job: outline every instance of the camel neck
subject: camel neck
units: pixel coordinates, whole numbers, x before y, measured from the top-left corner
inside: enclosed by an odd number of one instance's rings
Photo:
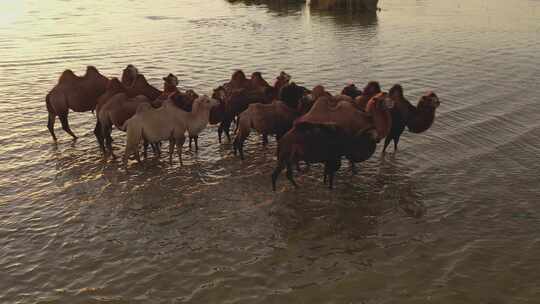
[[[430,128],[434,121],[435,113],[435,109],[431,107],[426,106],[418,105],[413,112],[407,123],[408,130],[414,133],[420,133],[425,131]]]

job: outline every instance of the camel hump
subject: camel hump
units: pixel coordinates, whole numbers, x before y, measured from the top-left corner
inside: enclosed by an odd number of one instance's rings
[[[66,83],[77,81],[79,78],[72,70],[68,69],[66,69],[61,75],[59,78],[58,83]]]
[[[98,69],[94,66],[92,65],[88,65],[86,69],[87,72],[94,72],[98,73]]]
[[[371,81],[364,87],[363,92],[363,94],[368,96],[376,94],[380,92],[381,92],[380,84],[376,81]]]
[[[393,97],[403,98],[404,100],[404,96],[403,87],[399,84],[394,84],[390,89],[388,94]]]

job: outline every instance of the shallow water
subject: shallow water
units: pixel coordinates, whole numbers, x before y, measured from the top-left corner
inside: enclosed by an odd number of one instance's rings
[[[540,80],[540,2],[534,0],[380,1],[381,11],[376,17],[311,11],[302,5],[253,5],[216,0],[148,1],[6,1],[0,2],[0,188],[0,303],[491,303],[537,303],[540,296],[540,223],[539,190],[540,115],[538,91]],[[434,90],[442,100],[434,126],[424,134],[404,133],[399,151],[382,157],[379,150],[353,177],[345,165],[338,175],[334,192],[322,187],[320,166],[296,177],[302,188],[294,190],[282,175],[276,193],[271,192],[270,177],[275,161],[275,141],[265,148],[252,134],[243,162],[231,155],[230,144],[218,145],[215,126],[202,134],[199,153],[187,150],[183,165],[153,158],[141,164],[132,163],[127,175],[116,162],[103,161],[93,135],[94,116],[90,113],[70,113],[70,123],[80,139],[73,143],[57,124],[58,145],[54,145],[46,128],[45,95],[66,67],[82,74],[87,64],[96,65],[104,74],[116,77],[127,63],[134,63],[155,86],[161,86],[160,78],[171,72],[178,74],[182,87],[205,93],[226,80],[234,69],[259,70],[270,80],[284,69],[298,82],[309,87],[321,83],[335,93],[350,80],[362,86],[370,80],[379,80],[386,89],[399,81],[412,102],[428,90]],[[125,135],[114,132],[115,145],[121,155]]]

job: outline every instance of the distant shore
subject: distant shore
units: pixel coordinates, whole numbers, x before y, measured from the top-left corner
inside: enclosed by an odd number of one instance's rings
[[[375,12],[377,9],[378,0],[311,0],[310,2],[311,6],[315,7],[319,9],[333,10],[338,9],[345,9],[361,11],[366,11]]]
[[[281,4],[294,3],[308,3],[312,7],[317,9],[326,10],[342,10],[340,9],[349,10],[369,12],[376,12],[377,10],[378,0],[227,0],[230,2],[242,2],[240,1],[255,3]]]

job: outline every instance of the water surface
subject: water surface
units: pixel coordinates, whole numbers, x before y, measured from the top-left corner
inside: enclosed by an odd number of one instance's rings
[[[540,116],[538,88],[540,81],[540,2],[534,0],[380,1],[382,11],[376,16],[311,11],[300,4],[268,6],[218,0],[146,1],[0,1],[0,192],[0,303],[535,303],[540,297],[540,225],[539,188]],[[57,127],[59,142],[54,145],[46,128],[45,95],[66,67],[82,74],[87,64],[95,65],[106,75],[117,76],[128,63],[136,64],[154,86],[161,86],[161,78],[171,72],[179,76],[182,87],[204,93],[226,80],[234,69],[260,70],[269,81],[284,69],[299,83],[310,87],[321,83],[335,93],[351,80],[362,86],[370,80],[379,80],[386,90],[397,81],[404,86],[406,96],[414,103],[426,90],[434,90],[442,100],[434,126],[424,134],[404,134],[398,152],[381,157],[380,150],[352,176],[346,165],[338,174],[334,192],[322,187],[320,166],[296,177],[302,188],[295,191],[282,176],[276,193],[271,192],[270,177],[275,161],[275,141],[265,148],[255,135],[248,141],[244,163],[232,155],[229,144],[218,145],[215,126],[202,133],[199,153],[187,150],[183,166],[168,163],[165,157],[133,165],[127,175],[116,162],[103,161],[92,132],[95,119],[92,113],[70,113],[71,127],[80,138],[76,143]],[[125,136],[114,131],[115,145],[121,155]]]

